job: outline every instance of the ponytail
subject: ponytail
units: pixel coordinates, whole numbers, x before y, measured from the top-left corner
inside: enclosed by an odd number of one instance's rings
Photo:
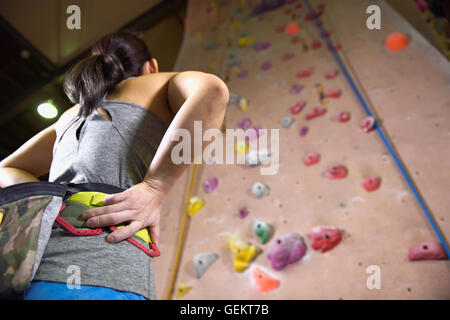
[[[116,84],[130,76],[136,76],[140,75],[143,64],[152,58],[144,41],[131,34],[122,32],[116,34],[104,37],[100,42],[93,47],[91,55],[83,59],[79,62],[67,73],[64,85],[64,90],[66,94],[73,103],[80,103],[80,108],[79,116],[87,117],[97,106],[105,94],[112,90]]]

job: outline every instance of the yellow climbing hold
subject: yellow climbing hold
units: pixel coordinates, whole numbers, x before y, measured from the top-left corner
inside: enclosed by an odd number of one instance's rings
[[[231,27],[232,30],[239,28],[243,25],[242,24],[241,22],[236,22],[232,24]]]
[[[249,147],[247,143],[243,141],[235,144],[234,148],[235,152],[237,152],[238,155],[245,155],[248,151]]]
[[[197,38],[199,39],[203,38],[203,33],[201,32],[197,32],[196,35]]]
[[[263,251],[256,246],[252,244],[246,242],[234,236],[229,238],[227,246],[231,251],[233,255],[233,267],[235,271],[240,272],[244,271],[248,266],[251,261],[260,253]]]
[[[183,284],[179,284],[176,289],[177,295],[178,298],[181,299],[186,295],[186,293],[192,289],[192,286],[188,286]]]
[[[247,5],[247,1],[245,0],[241,0],[240,3],[242,7],[248,6]]]
[[[204,200],[199,197],[195,196],[193,197],[191,197],[189,201],[188,208],[189,215],[190,217],[194,216],[195,213],[199,211],[203,208],[205,203]]]
[[[216,64],[211,64],[210,67],[211,72],[212,71],[216,71],[217,67],[216,68]]]
[[[216,7],[217,4],[216,1],[212,1],[210,4],[210,8],[212,9]]]
[[[240,38],[239,41],[239,46],[244,47],[252,43],[257,39],[254,38]]]
[[[239,104],[242,111],[246,111],[248,106],[248,101],[246,99],[242,98],[241,100],[240,98]]]
[[[0,225],[1,225],[3,218],[4,214],[1,210],[0,212]]]
[[[233,66],[231,69],[231,74],[234,75],[238,74],[240,72],[240,68],[236,66]]]

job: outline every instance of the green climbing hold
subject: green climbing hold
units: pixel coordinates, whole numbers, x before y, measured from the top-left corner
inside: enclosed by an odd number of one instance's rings
[[[253,231],[258,238],[260,239],[262,244],[266,244],[269,239],[270,233],[270,226],[265,222],[259,219],[255,218],[253,222]]]
[[[247,32],[242,32],[240,36],[240,38],[247,38],[249,35],[249,33]]]

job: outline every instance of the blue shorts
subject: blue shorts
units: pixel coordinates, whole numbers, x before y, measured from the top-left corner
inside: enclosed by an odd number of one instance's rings
[[[32,281],[31,284],[25,292],[25,300],[148,300],[148,299],[140,295],[134,293],[114,290],[109,288],[92,286],[81,285],[79,289],[77,288],[69,289],[66,283],[62,283],[42,281]]]

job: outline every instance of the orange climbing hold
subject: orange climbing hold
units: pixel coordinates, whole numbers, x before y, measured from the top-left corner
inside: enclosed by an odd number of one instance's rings
[[[294,23],[290,23],[285,26],[285,34],[291,35],[296,33],[300,31],[301,31],[301,27],[298,24]]]
[[[278,288],[280,284],[280,280],[271,277],[267,274],[265,273],[257,267],[253,267],[252,271],[252,275],[255,282],[258,288],[261,292],[269,292],[274,290]]]
[[[396,33],[391,33],[387,38],[385,43],[385,47],[390,50],[393,51],[398,51],[403,49],[409,44],[409,40],[407,36],[402,33],[398,32],[394,32]]]

